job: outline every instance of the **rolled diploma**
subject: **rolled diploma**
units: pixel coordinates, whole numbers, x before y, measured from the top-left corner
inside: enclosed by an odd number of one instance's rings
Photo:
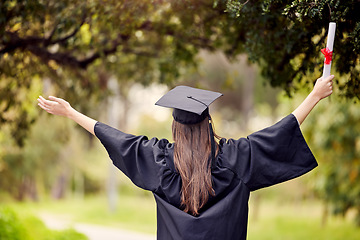
[[[330,22],[329,25],[327,40],[327,46],[326,46],[332,53],[333,49],[334,37],[335,35],[336,23],[334,22]],[[325,64],[324,62],[323,73],[323,79],[329,76],[330,76],[331,69],[331,65],[332,61],[331,60],[330,64]]]

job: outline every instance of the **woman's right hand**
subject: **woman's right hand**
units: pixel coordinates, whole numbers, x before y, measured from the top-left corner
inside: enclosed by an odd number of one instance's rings
[[[39,96],[38,101],[38,105],[43,109],[49,113],[52,114],[61,116],[70,117],[70,115],[72,108],[68,102],[60,98],[52,97],[54,96],[49,96],[49,100],[46,99],[41,96]]]
[[[322,77],[318,79],[317,80],[313,89],[312,93],[319,101],[322,99],[327,97],[331,95],[333,91],[332,88],[333,88],[332,85],[333,84],[332,80],[334,79],[334,75],[330,75],[330,76],[324,79]]]
[[[88,117],[77,111],[73,108],[71,106],[68,102],[60,98],[55,98],[57,97],[50,96],[48,100],[41,96],[37,99],[38,101],[38,105],[43,109],[49,113],[52,114],[66,117],[73,120],[81,126],[92,134],[95,135],[94,131],[95,125],[97,121]]]

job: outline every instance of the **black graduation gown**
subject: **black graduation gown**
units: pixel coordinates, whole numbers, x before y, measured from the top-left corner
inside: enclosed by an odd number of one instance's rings
[[[95,133],[106,149],[115,166],[130,178],[134,184],[141,188],[152,191],[157,204],[157,240],[190,240],[195,239],[220,240],[246,240],[248,216],[248,203],[250,192],[265,187],[295,178],[307,172],[316,167],[317,163],[302,135],[297,121],[294,115],[290,114],[274,125],[252,134],[245,138],[235,139],[222,139],[219,144],[219,152],[216,158],[216,165],[212,171],[213,187],[217,196],[211,197],[198,216],[193,216],[184,212],[180,208],[180,201],[181,179],[174,166],[173,159],[173,144],[164,139],[153,138],[149,140],[144,136],[136,136],[124,133],[99,122],[95,126]]]

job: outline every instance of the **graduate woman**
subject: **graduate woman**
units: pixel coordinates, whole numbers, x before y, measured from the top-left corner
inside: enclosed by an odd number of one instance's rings
[[[161,98],[156,104],[161,106],[173,108],[173,144],[164,139],[151,138],[127,134],[92,119],[76,111],[63,99],[52,97],[47,100],[42,97],[38,99],[40,107],[50,113],[67,117],[75,121],[99,139],[106,149],[115,166],[130,178],[134,184],[153,193],[157,204],[157,240],[190,240],[195,239],[218,240],[245,240],[247,233],[248,203],[250,192],[298,177],[316,167],[317,163],[302,135],[299,126],[318,102],[332,93],[332,82],[333,76],[324,79],[318,79],[312,91],[299,107],[290,114],[274,125],[240,139],[222,139],[218,142],[214,141],[214,134],[212,129],[208,106],[223,94],[214,92],[182,86],[176,87]]]

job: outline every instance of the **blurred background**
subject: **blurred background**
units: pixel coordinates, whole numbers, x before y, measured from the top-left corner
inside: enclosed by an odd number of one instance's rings
[[[360,239],[360,110],[359,106],[360,90],[360,2],[332,0],[306,1],[169,0],[100,1],[54,0],[1,0],[0,6],[0,239],[156,239],[156,207],[151,193],[138,189],[119,171],[113,166],[100,142],[68,119],[47,114],[37,107],[36,97],[53,95],[66,99],[74,108],[91,117],[126,132],[171,140],[171,110],[158,107],[153,104],[171,88],[178,85],[187,85],[222,92],[223,96],[212,105],[211,111],[217,134],[225,138],[239,138],[273,124],[293,111],[311,91],[314,83],[322,74],[323,58],[320,50],[326,46],[327,27],[330,21],[337,22],[332,72],[335,76],[333,96],[319,103],[301,127],[303,134],[319,163],[319,167],[300,178],[251,193],[250,204],[248,240],[263,239]],[[88,234],[89,228],[106,227],[105,232],[121,229],[125,232],[114,232],[116,238],[108,237],[97,238]]]

